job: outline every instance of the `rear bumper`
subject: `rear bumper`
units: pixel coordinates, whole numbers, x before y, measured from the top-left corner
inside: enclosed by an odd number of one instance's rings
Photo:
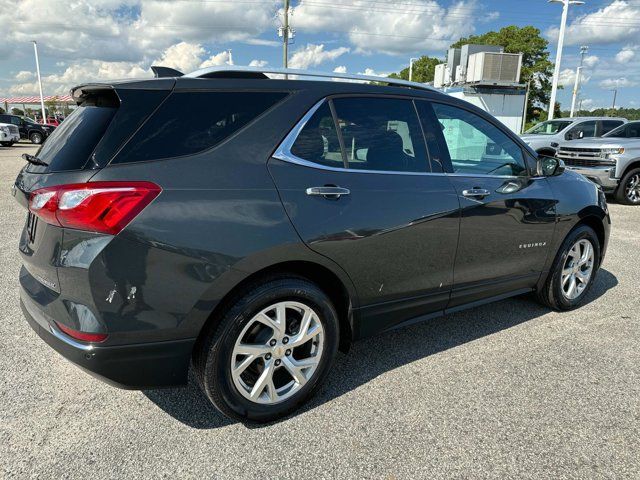
[[[617,188],[619,181],[615,176],[616,166],[596,167],[576,167],[567,165],[566,168],[573,171],[581,174],[587,177],[588,179],[601,186],[604,191],[611,191]]]
[[[132,389],[158,388],[183,385],[187,383],[189,363],[195,339],[190,339],[118,346],[100,346],[78,342],[59,331],[53,321],[21,290],[21,306],[28,323],[39,336],[50,346],[64,357],[94,376],[110,384],[121,388]]]

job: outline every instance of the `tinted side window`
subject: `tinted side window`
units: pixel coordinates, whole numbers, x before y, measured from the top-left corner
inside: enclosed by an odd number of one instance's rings
[[[9,116],[4,115],[0,115],[0,123],[11,123],[10,120]]]
[[[625,132],[627,138],[640,138],[640,123],[635,123],[635,122],[627,125]]]
[[[10,116],[11,121],[14,125],[18,125],[19,127],[23,123],[19,117],[12,116],[11,118]]]
[[[290,150],[292,154],[302,159],[323,165],[334,167],[343,168],[344,166],[342,154],[333,117],[328,102],[325,101],[318,109],[300,132]]]
[[[382,171],[426,172],[428,167],[425,144],[412,100],[388,98],[362,97],[348,97],[333,100],[346,153],[349,168]]]
[[[463,109],[442,104],[432,103],[433,109],[439,122],[442,133],[451,160],[453,171],[457,173],[499,175],[519,175],[526,174],[527,170],[521,147],[500,129],[477,115]]]
[[[623,124],[623,122],[622,121],[612,120],[605,120],[601,122],[602,125],[600,134],[603,135],[613,130],[619,126]]]
[[[596,133],[596,129],[597,121],[586,121],[588,122],[583,122],[571,128],[565,135],[565,140],[575,140],[577,139],[594,137]]]
[[[171,94],[166,100],[125,146],[112,163],[122,163],[161,159],[193,154],[209,149],[227,138],[287,95],[279,92],[180,92]]]

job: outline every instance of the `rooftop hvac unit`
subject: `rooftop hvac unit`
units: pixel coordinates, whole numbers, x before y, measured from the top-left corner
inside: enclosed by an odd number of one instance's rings
[[[434,87],[440,89],[446,84],[445,79],[445,75],[447,64],[439,64],[435,66],[434,77]]]
[[[521,70],[522,58],[521,54],[498,53],[486,52],[481,52],[469,56],[466,79],[466,83],[497,84],[515,84],[519,83]]]
[[[454,83],[459,84],[464,82],[464,78],[463,67],[462,65],[458,65],[455,70],[454,81]]]

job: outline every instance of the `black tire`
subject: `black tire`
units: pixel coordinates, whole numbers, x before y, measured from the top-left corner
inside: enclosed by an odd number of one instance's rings
[[[593,229],[585,225],[580,225],[569,233],[564,241],[557,254],[543,287],[537,293],[538,300],[543,304],[557,311],[565,311],[574,309],[582,305],[592,286],[599,268],[600,256],[600,244],[597,236]],[[591,274],[586,287],[578,297],[573,299],[567,298],[562,288],[562,271],[567,261],[571,248],[581,240],[588,240],[593,248],[594,257],[594,261]]]
[[[259,283],[251,285],[232,301],[219,320],[210,326],[196,346],[193,361],[194,373],[206,395],[216,408],[229,417],[242,421],[259,422],[267,422],[282,418],[296,409],[309,398],[326,377],[335,359],[339,342],[339,327],[337,313],[328,296],[315,284],[305,279],[291,275],[267,279]],[[310,307],[317,313],[325,335],[319,362],[314,372],[303,386],[290,397],[278,403],[267,405],[253,402],[240,393],[231,376],[231,368],[232,354],[235,343],[245,327],[258,312],[280,301],[295,301]]]
[[[43,134],[42,134],[38,132],[32,132],[29,137],[30,141],[34,144],[40,144],[43,142],[44,138]]]
[[[640,185],[637,183],[633,191],[630,191],[631,184],[640,180],[640,168],[635,168],[627,172],[624,176],[615,192],[615,198],[618,203],[629,205],[640,205]]]
[[[13,146],[15,142],[0,142],[1,145],[5,147],[9,147]]]

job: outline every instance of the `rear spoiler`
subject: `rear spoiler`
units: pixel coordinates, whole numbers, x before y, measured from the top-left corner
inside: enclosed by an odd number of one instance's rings
[[[175,84],[175,78],[158,77],[160,78],[115,80],[110,82],[100,83],[88,83],[79,85],[71,89],[70,94],[72,98],[78,105],[82,103],[89,94],[105,93],[107,95],[117,94],[118,90],[132,89],[149,90],[172,90]]]
[[[169,67],[159,66],[152,66],[150,67],[154,74],[155,79],[156,78],[179,77],[185,75],[179,71]]]

